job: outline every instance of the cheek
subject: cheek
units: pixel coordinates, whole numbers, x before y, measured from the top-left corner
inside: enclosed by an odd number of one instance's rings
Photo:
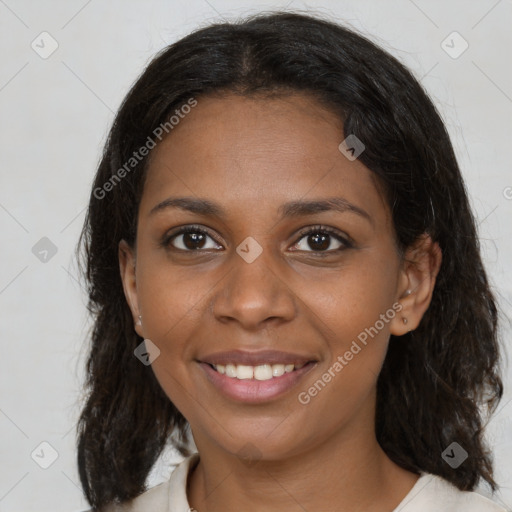
[[[341,425],[347,425],[357,416],[366,414],[371,418],[375,396],[376,384],[386,355],[389,338],[389,325],[396,313],[391,307],[384,307],[385,301],[373,301],[367,300],[344,310],[344,314],[333,315],[329,331],[327,358],[296,393],[301,421],[314,425],[326,431],[334,431]]]
[[[389,333],[390,321],[395,314],[393,307],[397,278],[397,269],[387,263],[375,258],[371,259],[362,257],[320,281],[309,280],[300,293],[304,303],[308,306],[304,311],[324,332],[332,349],[340,351],[348,350],[351,341],[355,339],[362,333],[362,339],[367,329],[371,329],[375,337],[375,324],[381,338],[386,339]]]
[[[398,313],[393,305],[397,271],[388,264],[383,264],[376,258],[370,263],[358,264],[341,270],[339,276],[330,280],[328,287],[316,286],[310,287],[307,297],[308,310],[313,310],[314,314],[310,316],[325,339],[326,357],[321,363],[320,368],[301,390],[305,393],[303,402],[316,402],[316,407],[321,409],[333,400],[341,406],[336,410],[342,415],[345,408],[352,409],[357,402],[363,401],[374,388],[387,351],[391,322]]]
[[[151,366],[154,373],[164,392],[187,419],[194,418],[197,411],[205,407],[202,398],[197,393],[195,383],[198,376],[194,361],[198,351],[197,340],[206,340],[208,319],[205,315],[213,290],[218,290],[220,277],[212,271],[202,271],[188,267],[172,266],[160,256],[156,258],[146,257],[140,253],[139,258],[139,272],[137,276],[137,292],[143,318],[143,331],[144,337],[151,340],[159,348],[160,353]]]
[[[139,303],[144,321],[144,335],[150,339],[159,340],[165,347],[179,351],[180,341],[187,337],[186,333],[198,325],[198,321],[202,314],[202,310],[208,297],[208,291],[212,285],[208,280],[206,275],[202,276],[198,273],[186,272],[178,268],[149,260],[141,263],[141,271],[137,278],[138,285],[137,290]]]

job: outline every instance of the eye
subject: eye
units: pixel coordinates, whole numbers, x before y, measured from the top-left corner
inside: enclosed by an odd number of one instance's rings
[[[351,241],[334,229],[322,226],[314,226],[301,231],[299,241],[292,247],[292,251],[300,251],[316,253],[332,253],[353,247]],[[186,252],[191,252],[203,250],[222,249],[222,246],[216,243],[212,236],[204,229],[198,226],[193,225],[183,227],[169,234],[165,235],[162,241],[162,246],[171,248]],[[334,241],[335,247],[331,247]],[[308,246],[312,249],[308,251]]]
[[[305,230],[300,233],[301,237],[294,247],[298,247],[298,249],[292,249],[301,251],[319,253],[331,253],[353,247],[353,244],[344,236],[334,229],[321,226],[315,226]],[[338,245],[333,248],[332,245],[333,242]],[[312,251],[308,251],[307,246],[311,247]],[[301,241],[305,238],[305,242]]]
[[[220,247],[212,238],[207,231],[197,226],[187,226],[167,235],[166,235],[162,241],[162,245],[166,247],[171,246],[176,249],[188,252],[200,250],[217,249]],[[208,239],[209,239],[215,243],[208,245]]]

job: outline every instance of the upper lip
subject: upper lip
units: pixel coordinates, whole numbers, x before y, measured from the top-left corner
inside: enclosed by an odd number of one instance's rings
[[[297,354],[280,351],[270,350],[265,350],[254,352],[237,350],[213,353],[200,358],[198,361],[212,365],[241,364],[239,365],[257,366],[265,364],[296,364],[294,365],[305,364],[314,360],[314,358]]]

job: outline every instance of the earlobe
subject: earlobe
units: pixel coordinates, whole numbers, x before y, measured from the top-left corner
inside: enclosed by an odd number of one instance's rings
[[[136,262],[133,248],[124,240],[121,240],[118,249],[118,257],[121,276],[125,297],[132,313],[134,321],[134,325],[136,332],[143,338],[141,317],[138,303],[136,281]]]
[[[398,294],[398,301],[402,307],[399,314],[393,319],[390,330],[393,335],[400,336],[416,329],[431,302],[435,286],[437,275],[441,266],[442,254],[439,244],[433,241],[429,235],[424,234],[411,246],[407,249],[403,259],[403,267],[401,271]]]

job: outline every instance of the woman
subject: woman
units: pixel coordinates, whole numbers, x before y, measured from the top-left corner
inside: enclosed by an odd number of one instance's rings
[[[160,52],[128,93],[116,117],[95,179],[82,238],[94,325],[88,368],[88,398],[80,418],[78,456],[80,475],[88,502],[97,510],[244,511],[503,511],[500,506],[472,491],[481,479],[495,489],[490,456],[482,439],[484,420],[479,405],[491,412],[501,397],[496,308],[479,252],[475,223],[449,137],[435,107],[412,75],[395,59],[358,34],[326,20],[297,14],[274,13],[200,29]],[[186,457],[167,482],[146,491],[147,474],[169,441]]]

